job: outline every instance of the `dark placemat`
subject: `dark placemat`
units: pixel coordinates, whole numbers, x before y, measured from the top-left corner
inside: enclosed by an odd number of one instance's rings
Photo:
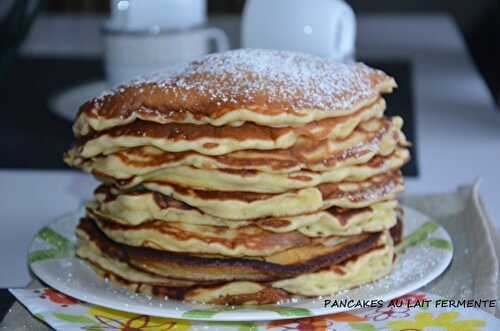
[[[16,60],[10,67],[5,77],[0,77],[0,87],[2,94],[0,105],[2,112],[2,121],[0,121],[0,139],[7,150],[0,159],[0,168],[58,169],[66,167],[62,160],[62,155],[69,147],[73,139],[70,123],[49,111],[48,104],[50,97],[63,90],[86,81],[91,81],[104,76],[100,61],[95,60],[43,58],[22,58]]]
[[[382,70],[388,74],[396,78],[398,86],[394,93],[385,96],[387,103],[387,109],[385,114],[391,116],[400,115],[404,120],[403,130],[409,141],[413,144],[410,148],[412,158],[410,162],[403,167],[402,171],[405,176],[415,177],[418,176],[418,163],[416,150],[418,146],[415,123],[413,92],[412,78],[413,76],[411,62],[406,60],[395,60],[382,62],[376,61],[370,61],[369,59],[365,61],[369,65]]]
[[[14,298],[7,289],[0,289],[0,321],[2,321],[5,315],[14,302]]]
[[[16,60],[10,67],[5,76],[0,78],[2,121],[0,121],[0,138],[6,150],[0,160],[0,168],[49,169],[57,169],[66,168],[61,159],[63,154],[71,144],[73,140],[70,123],[54,114],[48,109],[48,101],[50,97],[70,87],[104,77],[101,61],[96,59],[32,58],[23,57]],[[405,120],[405,126],[404,130],[410,140],[418,146],[415,135],[411,79],[411,63],[403,60],[394,60],[383,62],[367,61],[367,63],[375,67],[380,68],[397,78],[399,86],[395,93],[387,96],[388,108],[388,115],[400,114]],[[413,161],[403,168],[403,173],[408,176],[414,176],[418,175],[416,157],[416,152],[412,150]]]

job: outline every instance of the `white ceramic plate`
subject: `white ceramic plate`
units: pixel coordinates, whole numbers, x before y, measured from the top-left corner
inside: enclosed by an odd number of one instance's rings
[[[324,299],[337,300],[347,299],[372,300],[389,300],[415,290],[427,284],[441,274],[448,266],[454,254],[450,236],[443,228],[430,221],[428,217],[412,209],[405,207],[404,232],[406,246],[398,258],[393,272],[388,276],[378,281],[329,297],[301,300],[280,305],[273,305],[245,307],[236,307],[186,303],[175,300],[166,300],[133,293],[112,284],[98,277],[86,263],[74,257],[74,244],[76,240],[74,233],[78,220],[82,215],[82,211],[61,218],[39,232],[32,243],[29,252],[29,263],[32,270],[39,278],[50,286],[68,295],[87,302],[119,310],[154,316],[200,320],[225,321],[246,321],[273,320],[329,314],[348,310],[350,308],[324,308]]]
[[[98,95],[108,87],[105,81],[94,81],[70,88],[61,92],[49,100],[49,109],[57,115],[69,121],[73,122],[79,109],[82,104]]]

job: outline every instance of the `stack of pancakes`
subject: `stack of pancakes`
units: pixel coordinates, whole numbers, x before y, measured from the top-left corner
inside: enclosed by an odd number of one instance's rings
[[[381,95],[390,92],[396,85],[394,79],[382,72],[358,63],[342,64],[303,54],[261,50],[239,50],[207,56],[176,70],[137,80],[108,92],[82,105],[74,126],[76,142],[64,158],[68,164],[91,173],[102,182],[77,229],[80,242],[77,255],[91,264],[99,274],[138,292],[178,299],[222,304],[271,303],[294,297],[327,295],[381,278],[390,272],[394,261],[394,247],[401,239],[401,212],[396,197],[404,188],[400,167],[410,159],[400,117],[384,118],[385,102]]]

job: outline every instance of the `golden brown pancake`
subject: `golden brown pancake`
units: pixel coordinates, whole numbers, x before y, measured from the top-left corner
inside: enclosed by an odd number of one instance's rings
[[[382,246],[338,265],[333,265],[321,271],[275,282],[261,282],[239,281],[220,283],[209,283],[182,281],[160,277],[151,278],[149,275],[130,267],[126,264],[109,258],[97,251],[92,251],[86,247],[80,251],[82,259],[89,263],[100,276],[132,291],[152,296],[186,301],[224,305],[263,304],[272,304],[292,298],[310,297],[320,295],[328,295],[374,281],[388,274],[391,270],[394,255],[392,246]]]
[[[408,145],[401,129],[403,123],[401,118],[395,117],[390,119],[385,118],[373,119],[360,124],[351,135],[343,139],[318,141],[307,139],[302,139],[291,148],[268,151],[262,150],[245,150],[217,156],[204,155],[193,151],[185,152],[165,152],[155,147],[147,146],[124,149],[108,155],[89,158],[82,158],[77,149],[73,148],[65,155],[65,162],[71,166],[81,168],[99,177],[112,177],[117,179],[130,180],[133,176],[142,175],[165,168],[183,166],[192,166],[197,168],[214,169],[255,170],[273,173],[287,173],[301,170],[322,171],[329,171],[349,165],[366,163],[376,155],[390,155],[398,145],[404,146]]]
[[[294,277],[280,275],[280,279],[262,282],[253,280],[219,281],[200,279],[193,281],[161,276],[137,268],[130,262],[130,258],[136,254],[130,252],[127,246],[114,243],[100,234],[96,226],[82,219],[78,232],[81,242],[76,254],[90,263],[101,276],[108,278],[136,292],[181,300],[198,301],[217,304],[272,303],[294,296],[326,295],[375,280],[387,274],[391,269],[394,255],[392,241],[400,240],[385,233],[380,235],[377,246],[367,250],[363,253],[352,255],[341,262],[328,265],[314,272],[306,272]],[[222,268],[229,262],[225,258],[218,267]],[[398,225],[390,232],[398,233]],[[199,259],[195,257],[196,263],[188,266],[194,268]],[[209,257],[204,259],[216,260],[216,258]],[[233,270],[238,273],[238,267]],[[145,255],[151,255],[144,251]]]
[[[322,172],[302,171],[292,172],[287,174],[279,173],[270,173],[254,170],[212,169],[205,169],[188,166],[170,167],[142,175],[135,176],[126,180],[116,180],[111,177],[100,177],[103,182],[112,184],[121,189],[129,189],[143,183],[154,182],[164,182],[174,185],[185,186],[196,189],[211,191],[241,191],[263,193],[282,193],[287,191],[313,187],[325,183],[348,181],[362,181],[385,172],[397,170],[409,160],[409,151],[404,148],[397,148],[394,152],[386,156],[377,155],[367,163],[342,167],[334,170]]]
[[[156,220],[133,226],[115,222],[89,209],[88,216],[95,220],[102,232],[112,240],[129,246],[144,247],[174,252],[205,254],[218,254],[235,257],[254,256],[268,256],[295,247],[305,246],[320,241],[314,238],[324,238],[333,237],[336,229],[342,236],[360,234],[365,229],[370,230],[364,232],[377,232],[389,229],[396,224],[397,212],[382,214],[381,218],[376,218],[356,224],[346,224],[347,233],[342,233],[335,221],[342,222],[354,222],[370,213],[370,210],[347,210],[338,213],[336,218],[330,222],[320,221],[305,225],[296,230],[284,231],[275,227],[284,224],[285,220],[276,219],[258,220],[247,225],[234,228],[208,225],[190,224],[182,221],[176,222],[167,222]]]
[[[288,126],[308,123],[330,117],[338,117],[353,113],[377,99],[381,93],[390,92],[396,85],[395,80],[381,71],[372,69],[361,63],[344,64],[305,54],[280,51],[245,49],[209,55],[174,72],[162,73],[140,79],[107,92],[83,105],[74,124],[74,131],[77,136],[85,135],[94,130],[98,131],[130,123],[138,119],[160,123],[183,123],[206,124],[217,126],[228,124],[238,125],[244,122],[251,122],[266,126]]]
[[[256,219],[266,217],[279,217],[306,214],[326,209],[332,206],[347,208],[362,208],[378,202],[395,198],[398,193],[402,192],[404,188],[402,175],[398,170],[369,178],[365,181],[332,183],[321,184],[316,187],[276,194],[234,191],[230,192],[197,190],[168,184],[160,181],[143,183],[142,187],[147,190],[161,193],[183,202],[213,216],[236,220]]]
[[[311,239],[297,231],[281,233],[267,231],[255,225],[251,225],[235,228],[218,227],[203,225],[185,224],[181,222],[169,222],[153,221],[137,226],[126,226],[107,221],[94,214],[88,214],[97,220],[97,224],[106,236],[116,242],[138,247],[149,247],[155,249],[176,252],[208,254],[218,254],[235,257],[252,256],[268,256],[294,247],[306,245],[311,243]]]
[[[253,220],[232,220],[215,217],[174,199],[156,192],[145,191],[116,194],[110,187],[102,186],[95,192],[96,201],[88,204],[87,209],[90,214],[101,219],[126,226],[136,226],[150,222],[181,222],[185,224],[214,226],[218,227],[237,228],[252,225],[256,225],[268,231],[281,233],[297,230],[310,237],[337,235],[351,235],[363,232],[375,232],[384,230],[394,225],[396,218],[400,212],[397,201],[393,200],[379,202],[363,208],[351,209],[332,207],[322,211],[294,216],[285,216],[277,218],[264,218]]]
[[[126,263],[136,269],[158,276],[182,280],[197,281],[232,281],[237,280],[268,281],[294,277],[301,274],[313,272],[333,264],[337,264],[368,251],[379,246],[383,232],[372,233],[340,238],[326,238],[314,243],[304,246],[292,248],[272,255],[258,258],[227,257],[222,255],[210,254],[191,254],[162,251],[150,248],[129,246],[112,241],[104,234],[90,218],[85,218],[80,221],[77,231],[79,237],[92,242],[102,251],[112,258]]]
[[[349,135],[360,122],[381,116],[385,107],[385,102],[381,98],[374,103],[352,114],[337,118],[328,118],[297,127],[272,128],[248,123],[236,127],[230,126],[217,127],[208,125],[182,124],[173,123],[167,124],[161,124],[139,120],[129,124],[90,134],[76,140],[75,147],[77,151],[82,157],[90,157],[101,154],[107,154],[125,148],[144,146],[154,146],[168,152],[180,152],[192,150],[207,155],[220,155],[239,150],[251,149],[264,150],[289,148],[298,142],[302,137],[316,141],[327,139],[342,139]]]
[[[394,226],[401,215],[401,211],[396,200],[390,200],[377,203],[363,208],[349,209],[334,207],[315,213],[286,217],[261,219],[251,222],[269,231],[282,233],[296,230],[309,237],[350,236],[363,233],[384,231]]]

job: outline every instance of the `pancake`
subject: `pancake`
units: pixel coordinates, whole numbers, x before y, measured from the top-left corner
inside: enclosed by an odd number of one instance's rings
[[[120,192],[108,186],[102,185],[95,190],[95,200],[87,204],[87,211],[102,218],[105,218],[112,222],[124,225],[135,226],[152,221],[175,222],[182,222],[187,224],[206,225],[234,228],[244,226],[250,224],[250,221],[240,220],[230,220],[216,217],[205,213],[187,204],[157,192],[145,191]]]
[[[81,241],[76,254],[90,263],[101,276],[108,278],[136,292],[182,300],[222,304],[273,303],[290,297],[327,295],[381,278],[390,272],[394,258],[394,251],[391,237],[387,232],[379,233],[377,241],[371,240],[370,248],[357,249],[358,253],[344,254],[344,258],[338,258],[342,253],[337,251],[337,262],[329,263],[336,259],[331,259],[319,268],[302,268],[302,274],[291,276],[287,274],[273,275],[274,279],[265,281],[251,280],[239,280],[225,281],[201,279],[194,281],[156,275],[136,267],[131,261],[137,254],[137,249],[115,243],[103,236],[91,221],[82,220],[78,232]],[[225,265],[234,263],[233,271],[238,272],[245,260],[247,264],[262,265],[268,264],[267,270],[273,269],[268,262],[236,259],[218,259],[217,266],[221,271],[225,271]],[[210,266],[217,258],[202,258],[192,257],[184,262],[188,265],[187,269],[199,267],[204,262],[211,271]],[[143,255],[158,255],[157,251],[141,248]],[[162,262],[167,263],[169,253],[162,253]],[[193,272],[189,272],[185,275],[202,276]],[[348,250],[347,245],[342,247]]]
[[[311,217],[300,220],[305,224],[298,229],[290,231],[284,231],[282,226],[278,232],[273,226],[276,222],[283,225],[284,220],[264,220],[261,224],[257,221],[247,225],[234,228],[216,226],[191,224],[182,222],[174,222],[152,221],[135,226],[124,225],[110,220],[89,210],[88,216],[94,220],[104,234],[112,240],[129,246],[146,247],[164,251],[205,254],[217,254],[234,257],[255,256],[268,256],[295,247],[305,246],[318,241],[313,238],[325,238],[332,237],[331,233],[338,232],[344,236],[348,235],[342,232],[342,227],[337,225],[334,221],[318,220],[311,222]],[[345,211],[347,220],[351,221],[350,226],[345,226],[350,235],[362,233],[365,228],[375,232],[386,230],[396,225],[397,212],[391,209],[392,213],[388,212],[372,219],[364,219],[370,211],[358,210],[350,210],[350,212]],[[335,220],[343,220],[339,217]]]
[[[267,256],[259,257],[230,257],[213,254],[192,254],[163,251],[150,248],[129,246],[110,240],[98,227],[92,219],[86,218],[81,220],[77,230],[77,235],[84,241],[90,241],[96,245],[111,258],[124,262],[136,269],[159,276],[181,280],[198,281],[233,281],[237,280],[266,281],[276,280],[294,277],[304,273],[314,272],[331,265],[340,263],[380,246],[389,234],[382,232],[345,237],[331,237],[312,242],[307,245],[293,248]]]
[[[353,113],[376,100],[381,93],[390,92],[396,85],[395,80],[381,71],[372,69],[361,63],[344,64],[310,55],[282,51],[242,49],[218,54],[211,54],[176,70],[141,78],[104,93],[100,96],[82,105],[73,128],[76,136],[83,136],[94,130],[99,131],[133,122],[138,119],[158,123],[187,123],[219,126],[228,124],[239,125],[244,122],[251,122],[265,126],[290,126],[308,123],[326,118],[344,116]]]
[[[87,258],[82,258],[91,265],[95,272],[103,278],[131,291],[137,293],[164,298],[196,303],[205,303],[221,305],[261,305],[281,302],[290,298],[290,294],[282,290],[277,289],[255,282],[232,282],[221,285],[204,285],[180,287],[170,287],[158,285],[154,285],[144,282],[134,282],[120,276],[120,274],[109,270],[109,263],[105,267],[97,265]],[[136,271],[130,268],[122,270],[125,278]]]
[[[401,214],[397,201],[385,201],[373,204],[367,207],[354,209],[348,209],[333,207],[316,213],[272,219],[273,218],[262,219],[255,221],[257,225],[269,231],[282,233],[296,230],[305,235],[311,237],[344,236],[348,236],[371,232],[379,232],[390,228],[396,225],[397,219]]]
[[[332,183],[325,183],[313,188],[308,188],[276,194],[234,191],[230,192],[196,190],[160,182],[148,182],[142,184],[144,189],[161,193],[194,207],[206,213],[217,217],[238,220],[299,215],[326,209],[332,206],[347,208],[359,208],[366,207],[374,203],[395,198],[398,193],[404,190],[403,179],[399,171],[394,171],[369,178],[365,181]]]
[[[323,211],[302,215],[273,218],[265,218],[254,220],[231,220],[215,217],[174,199],[156,192],[133,192],[114,195],[109,187],[103,186],[96,191],[96,201],[88,204],[87,209],[88,213],[95,217],[109,222],[132,227],[151,222],[180,222],[184,224],[203,225],[218,227],[237,228],[252,225],[256,225],[268,231],[283,233],[297,230],[309,237],[337,235],[351,235],[363,232],[374,232],[386,229],[394,225],[399,210],[397,201],[393,200],[376,203],[364,208],[352,209],[344,209],[336,207],[331,207]]]
[[[101,230],[107,237],[114,241],[131,246],[153,248],[158,250],[175,252],[209,254],[217,254],[234,257],[255,256],[268,256],[294,247],[306,245],[311,243],[311,239],[297,231],[279,233],[268,231],[254,225],[250,225],[237,228],[231,228],[202,225],[187,224],[180,222],[167,222],[155,221],[132,227],[109,222],[101,219],[96,214],[88,214],[94,219]]]
[[[301,170],[320,171],[329,171],[345,166],[365,163],[369,161],[376,155],[388,155],[394,152],[398,145],[407,146],[406,138],[401,131],[403,120],[399,117],[388,118],[377,118],[361,123],[352,134],[344,139],[316,141],[308,139],[303,139],[290,148],[270,151],[256,150],[244,150],[218,156],[209,156],[190,151],[173,153],[163,151],[155,147],[147,146],[125,149],[106,156],[101,155],[89,159],[81,157],[73,147],[65,156],[65,161],[68,165],[79,168],[92,173],[99,178],[105,178],[109,177],[131,182],[123,185],[134,186],[134,176],[145,175],[154,171],[171,167],[190,166],[197,168],[210,169],[254,170],[272,173],[288,173]]]
[[[346,263],[332,266],[326,270],[272,283],[263,283],[244,281],[237,281],[220,284],[215,284],[174,280],[162,277],[156,277],[129,267],[127,264],[115,261],[97,252],[91,252],[80,250],[81,257],[91,264],[95,271],[104,278],[108,279],[134,292],[165,298],[195,302],[225,305],[268,304],[282,302],[286,299],[334,294],[337,292],[375,281],[385,276],[391,271],[394,253],[392,246],[384,246],[347,261]]]
[[[224,126],[218,127],[206,125],[184,124],[161,124],[139,120],[129,124],[94,133],[77,139],[75,146],[77,153],[86,158],[101,154],[108,154],[124,148],[143,146],[153,146],[168,152],[194,151],[208,155],[220,155],[239,150],[251,149],[264,150],[288,148],[296,144],[298,140],[304,137],[313,140],[318,140],[344,138],[349,135],[360,122],[381,116],[385,107],[385,101],[381,99],[353,114],[337,118],[329,118],[297,127],[271,128],[250,123],[246,123],[236,127],[232,126]]]
[[[370,177],[398,169],[409,160],[409,150],[402,148],[397,148],[393,153],[387,156],[376,156],[367,163],[343,167],[334,170],[323,172],[299,171],[287,174],[275,173],[270,173],[253,170],[207,169],[203,169],[185,166],[165,168],[151,173],[134,177],[130,180],[115,180],[111,178],[100,178],[104,182],[112,184],[122,189],[129,189],[142,183],[153,182],[164,182],[170,184],[188,187],[201,190],[226,191],[238,191],[268,193],[281,193],[292,190],[313,187],[325,183],[345,181],[363,181]]]

